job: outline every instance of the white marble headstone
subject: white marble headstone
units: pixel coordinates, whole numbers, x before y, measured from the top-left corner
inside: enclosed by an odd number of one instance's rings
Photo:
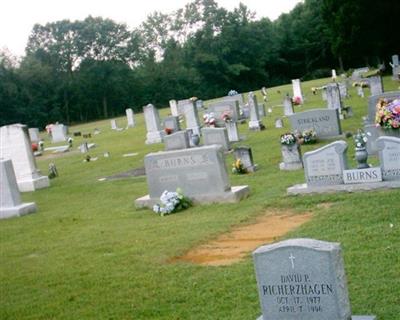
[[[131,128],[135,127],[134,113],[132,109],[130,108],[129,108],[124,111],[126,111],[127,121],[127,128]]]

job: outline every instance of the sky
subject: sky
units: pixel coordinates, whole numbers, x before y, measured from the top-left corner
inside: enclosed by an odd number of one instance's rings
[[[0,48],[8,48],[12,54],[20,56],[24,54],[24,50],[26,45],[31,31],[35,23],[44,24],[64,19],[75,20],[82,20],[90,15],[108,18],[120,23],[125,23],[131,28],[137,27],[145,20],[147,16],[155,11],[159,11],[165,13],[170,13],[185,6],[191,0],[87,0],[3,0],[1,5],[0,14]],[[256,18],[267,17],[274,21],[280,14],[289,12],[300,0],[216,0],[219,6],[231,10],[239,5],[240,2],[244,3],[251,11],[256,12]]]

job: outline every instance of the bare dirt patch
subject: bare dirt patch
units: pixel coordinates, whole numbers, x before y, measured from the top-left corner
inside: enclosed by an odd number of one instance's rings
[[[184,261],[202,265],[218,266],[225,265],[229,265],[239,261],[252,251],[261,245],[274,242],[278,238],[309,220],[312,216],[311,213],[296,215],[289,211],[277,211],[271,212],[259,218],[255,223],[234,228],[230,233],[224,234],[212,241],[195,248],[191,250],[183,256],[173,258],[170,262]]]

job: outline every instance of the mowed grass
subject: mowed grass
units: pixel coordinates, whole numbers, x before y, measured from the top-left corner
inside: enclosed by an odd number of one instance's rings
[[[231,185],[250,185],[251,196],[237,204],[220,204],[196,206],[172,216],[160,217],[149,210],[135,210],[134,199],[147,194],[147,184],[144,176],[122,180],[98,181],[99,178],[141,167],[146,153],[163,150],[162,144],[145,145],[145,128],[143,114],[135,114],[137,127],[120,132],[111,131],[109,120],[71,127],[70,131],[92,132],[97,127],[102,133],[91,138],[98,146],[90,151],[91,157],[99,157],[97,161],[84,163],[82,154],[74,151],[55,158],[37,158],[38,165],[45,174],[49,163],[54,161],[61,176],[51,181],[51,187],[22,195],[25,201],[35,201],[39,209],[36,214],[0,221],[0,243],[1,319],[170,319],[255,319],[260,313],[253,263],[250,253],[244,261],[229,266],[207,267],[186,263],[169,263],[170,259],[231,229],[234,225],[250,223],[273,208],[284,211],[290,209],[297,213],[313,212],[313,219],[283,238],[306,237],[342,243],[353,314],[374,314],[383,320],[398,319],[400,312],[400,190],[304,196],[286,196],[286,187],[304,182],[304,171],[288,172],[279,171],[278,165],[281,160],[279,136],[289,128],[287,119],[283,129],[274,129],[275,118],[282,115],[282,96],[291,90],[291,85],[270,88],[268,106],[274,111],[262,120],[268,129],[261,132],[249,132],[246,124],[240,125],[240,132],[247,140],[239,144],[251,146],[259,171],[253,174],[237,176],[230,174]],[[362,116],[367,115],[367,98],[360,99],[353,87],[345,104],[354,108],[354,117],[342,121],[343,130],[353,132],[362,125]],[[329,78],[302,83],[307,102],[303,107],[295,107],[297,111],[326,106],[319,95],[313,96],[309,88],[327,83]],[[396,90],[398,85],[388,77],[384,79],[385,91]],[[349,163],[355,167],[353,141],[349,137]],[[303,152],[323,146],[327,141],[303,148]],[[227,155],[227,164],[229,171],[233,160],[232,155]],[[125,117],[116,119],[121,127],[126,125]],[[169,113],[166,108],[159,111],[163,117]],[[74,148],[80,144],[82,138],[76,137]],[[105,151],[111,152],[109,158],[102,157]],[[139,153],[131,157],[122,157],[128,153]],[[379,163],[374,156],[368,162]]]

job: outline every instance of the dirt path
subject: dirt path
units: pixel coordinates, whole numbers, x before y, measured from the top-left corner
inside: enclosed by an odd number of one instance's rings
[[[310,212],[300,215],[294,215],[291,211],[277,212],[269,212],[265,215],[259,218],[256,223],[235,228],[229,233],[222,235],[215,240],[208,243],[192,249],[183,256],[173,258],[171,262],[180,261],[185,261],[197,264],[214,266],[229,265],[239,261],[255,249],[261,245],[273,242],[278,238],[309,220],[312,216]]]

